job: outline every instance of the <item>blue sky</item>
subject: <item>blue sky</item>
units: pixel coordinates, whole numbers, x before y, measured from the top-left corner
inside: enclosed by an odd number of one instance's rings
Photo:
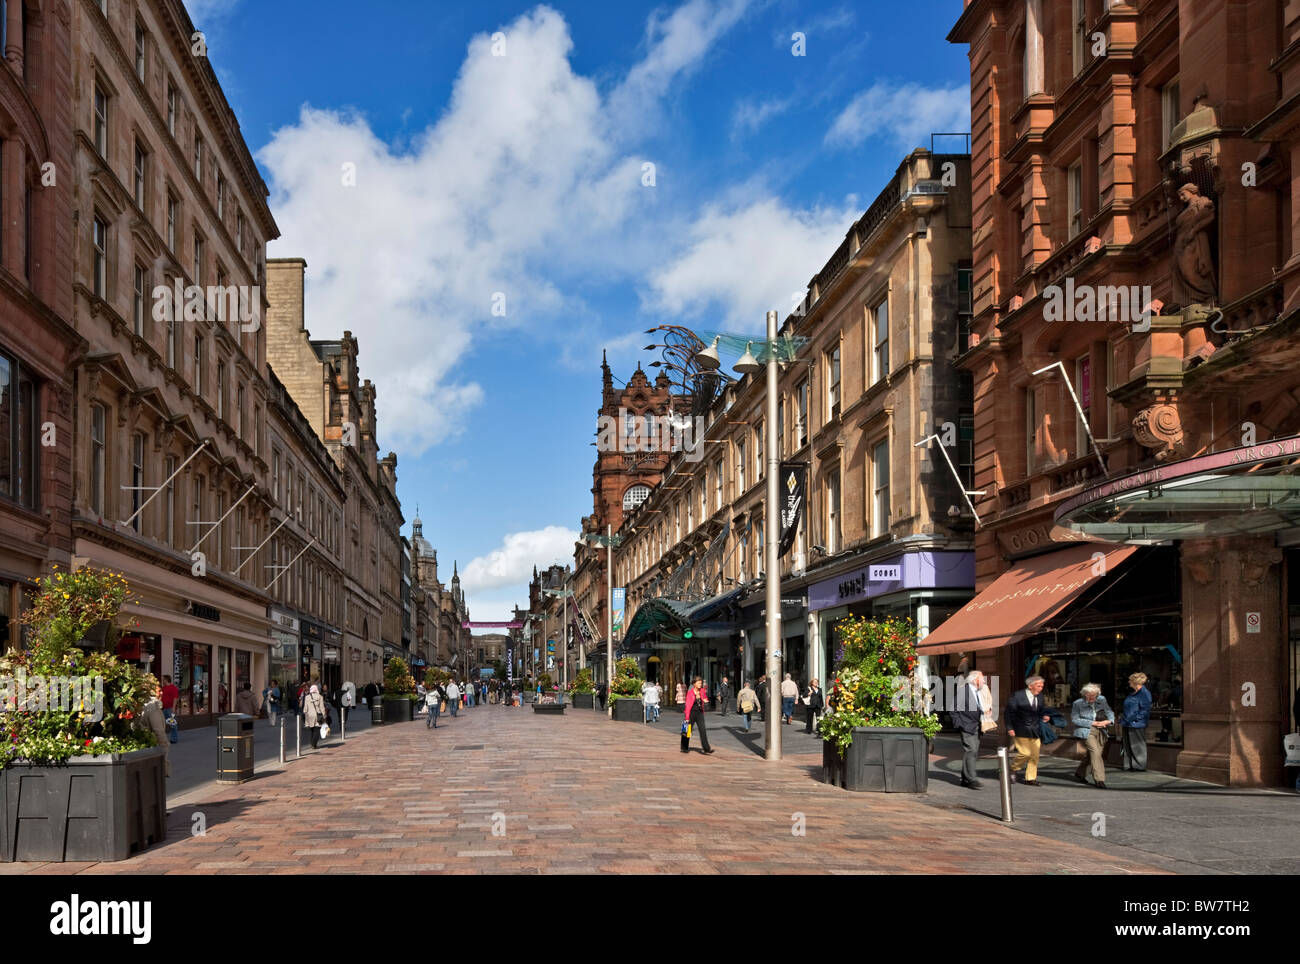
[[[908,152],[937,131],[969,131],[967,51],[943,40],[961,10],[960,0],[820,4],[790,0],[690,0],[684,3],[432,3],[391,0],[193,0],[187,5],[268,186],[282,236],[267,253],[307,258],[307,324],[314,337],[359,336],[361,373],[377,383],[380,449],[398,452],[399,494],[409,523],[417,503],[445,581],[457,559],[475,620],[503,619],[514,602],[525,603],[530,568],[570,558],[580,516],[591,512],[591,470],[602,348],[620,380],[651,359],[643,329],[667,321],[716,330],[760,331],[765,308],[787,310]],[[804,56],[793,54],[795,32],[804,34]]]

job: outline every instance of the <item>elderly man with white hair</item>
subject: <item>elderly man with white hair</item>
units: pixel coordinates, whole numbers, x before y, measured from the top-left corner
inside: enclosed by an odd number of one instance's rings
[[[1071,718],[1074,737],[1086,740],[1086,756],[1080,762],[1074,774],[1074,780],[1086,784],[1085,774],[1090,764],[1095,785],[1101,789],[1106,789],[1105,778],[1104,757],[1109,728],[1115,723],[1115,715],[1102,695],[1100,685],[1089,683],[1081,688],[1081,697],[1073,702]]]
[[[961,775],[961,786],[978,790],[982,785],[975,775],[985,710],[980,692],[984,684],[984,674],[976,669],[966,676],[964,686],[956,692],[956,705],[950,713],[953,724],[961,733],[963,752]]]

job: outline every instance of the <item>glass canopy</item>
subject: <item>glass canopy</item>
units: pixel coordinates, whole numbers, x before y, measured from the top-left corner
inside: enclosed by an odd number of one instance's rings
[[[1203,456],[1152,468],[1094,487],[1062,504],[1056,515],[1056,525],[1077,538],[1113,542],[1138,543],[1264,533],[1300,526],[1300,437]]]

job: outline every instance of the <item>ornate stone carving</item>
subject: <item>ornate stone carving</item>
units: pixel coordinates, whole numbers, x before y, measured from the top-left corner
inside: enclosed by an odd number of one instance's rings
[[[1182,454],[1184,435],[1178,409],[1175,404],[1159,403],[1141,410],[1133,420],[1135,438],[1144,446],[1156,450],[1155,458],[1159,461],[1164,461]]]
[[[1217,277],[1211,254],[1210,232],[1216,217],[1213,201],[1202,196],[1197,186],[1189,182],[1179,187],[1178,196],[1185,206],[1175,221],[1174,264],[1174,298],[1182,305],[1197,304],[1215,305],[1217,297]]]
[[[1241,552],[1239,556],[1242,583],[1250,587],[1257,587],[1262,583],[1270,568],[1282,561],[1283,555],[1281,550],[1275,547],[1252,549]]]

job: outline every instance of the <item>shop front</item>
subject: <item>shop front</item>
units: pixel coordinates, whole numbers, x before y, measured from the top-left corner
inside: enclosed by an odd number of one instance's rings
[[[967,551],[922,550],[895,554],[867,562],[856,568],[811,585],[808,591],[809,631],[815,638],[809,652],[809,674],[820,679],[823,685],[833,669],[841,647],[838,622],[848,616],[864,616],[872,618],[901,617],[911,619],[922,638],[960,608],[974,593],[974,553]],[[942,674],[947,668],[948,659],[941,658],[924,664],[922,672]]]
[[[159,677],[170,676],[179,693],[175,711],[181,729],[211,726],[219,714],[233,708],[236,691],[246,683],[259,695],[268,677],[272,624],[268,616],[267,599],[252,590],[211,574],[205,580],[191,576],[188,567],[181,571],[145,564],[136,556],[86,539],[78,539],[74,553],[90,559],[90,564],[123,573],[131,590],[131,600],[123,607],[122,616],[135,624],[119,640],[119,653]]]
[[[269,678],[278,681],[283,688],[295,683],[302,678],[299,664],[300,626],[298,618],[293,614],[273,606],[270,613],[271,625],[270,640]]]
[[[1288,786],[1283,753],[1283,737],[1300,727],[1300,600],[1296,593],[1300,563],[1300,435],[1157,465],[1093,487],[1062,503],[1055,514],[1053,537],[1168,546],[1164,565],[1176,574],[1180,592],[1165,626],[1140,628],[1141,653],[1131,656],[1132,639],[1115,640],[1115,673],[1122,676],[1124,658],[1156,680],[1149,687],[1154,703],[1149,739],[1164,738],[1179,748],[1171,773],[1233,786]],[[1105,653],[1094,657],[1099,675],[1108,672]]]
[[[783,593],[781,600],[781,627],[783,640],[780,648],[782,675],[787,672],[803,687],[809,680],[807,617],[807,595]],[[741,610],[741,624],[744,629],[743,660],[739,660],[744,680],[755,680],[767,671],[767,635],[765,599],[760,595],[756,605],[747,606]]]

